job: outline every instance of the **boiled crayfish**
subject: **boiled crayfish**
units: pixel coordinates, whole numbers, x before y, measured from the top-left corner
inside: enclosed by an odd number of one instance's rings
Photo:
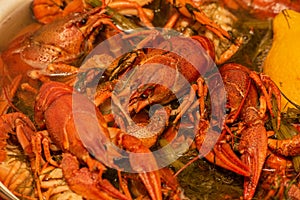
[[[25,152],[29,157],[36,175],[42,175],[46,167],[61,167],[63,177],[73,191],[89,199],[131,199],[130,191],[121,185],[118,189],[102,176],[106,171],[107,166],[102,162],[103,156],[108,154],[108,164],[122,170],[117,164],[119,153],[112,148],[113,144],[132,153],[151,153],[149,148],[155,146],[160,136],[164,136],[163,130],[159,130],[156,136],[149,138],[137,138],[134,134],[139,132],[124,120],[125,132],[114,123],[120,119],[111,120],[108,126],[107,119],[99,110],[90,100],[66,84],[51,81],[43,84],[38,93],[34,108],[34,119],[39,131],[25,115],[18,112],[2,115],[0,121],[0,161],[4,160],[9,133],[15,134]],[[215,53],[213,43],[205,37],[196,35],[190,40],[180,37],[172,37],[168,40],[159,39],[156,43],[158,48],[148,47],[150,41],[139,49],[120,57],[113,65],[105,80],[99,87],[109,86],[103,93],[98,94],[100,104],[110,97],[120,110],[117,117],[128,119],[132,116],[143,125],[148,123],[147,119],[136,119],[146,115],[149,107],[156,104],[162,104],[161,109],[157,110],[157,119],[163,128],[176,127],[184,114],[199,106],[200,112],[190,113],[185,121],[197,122],[194,132],[196,145],[200,153],[203,142],[207,137],[209,110],[207,106],[208,88],[202,75],[215,75],[212,69]],[[244,199],[251,199],[254,195],[267,154],[268,144],[271,150],[286,156],[293,156],[299,154],[299,136],[295,136],[292,140],[279,141],[274,139],[268,140],[265,124],[268,117],[273,117],[272,101],[280,102],[280,93],[274,83],[266,77],[251,71],[242,65],[231,63],[220,67],[220,73],[225,86],[227,115],[221,130],[221,135],[216,134],[217,141],[205,156],[206,159],[215,164],[244,176]],[[95,39],[104,24],[111,26],[118,32],[118,30],[105,13],[104,6],[73,14],[43,26],[37,30],[16,39],[2,55],[8,72],[13,77],[20,73],[30,71],[29,75],[34,78],[40,75],[54,76],[76,74],[83,58],[94,46]],[[172,1],[179,11],[188,17],[193,17],[206,27],[221,37],[230,39],[230,35],[206,17],[194,1]],[[160,200],[164,197],[163,170],[148,172],[139,172],[136,176],[145,187],[150,198]],[[265,12],[256,10],[255,5],[262,2],[252,1],[250,8],[245,6],[246,1],[239,2],[232,0],[224,3],[232,8],[236,6],[252,10],[259,15]],[[154,156],[149,160],[134,160],[129,155],[128,162],[133,168],[139,163],[149,162],[157,168]],[[193,46],[204,47],[204,53],[198,57],[193,54],[180,54],[180,52],[196,52]],[[220,93],[219,88],[208,87],[214,89],[210,94],[211,101],[219,101]],[[122,107],[125,96],[130,96],[128,103],[129,117]],[[53,160],[53,150],[62,152],[62,160]],[[160,65],[166,66],[176,73],[168,74]],[[235,153],[235,147],[227,141],[237,142],[239,154]],[[287,4],[283,0],[281,3],[297,9],[297,5]],[[179,100],[183,104],[170,111]],[[184,77],[188,84],[179,79],[179,74]],[[36,10],[42,1],[35,1]],[[167,116],[159,114],[167,109]],[[280,121],[280,114],[278,114],[278,125]],[[171,189],[178,190],[177,185]],[[275,5],[274,1],[267,5]],[[159,85],[156,80],[162,80]],[[275,101],[270,97],[275,95]],[[2,109],[7,111],[7,105]],[[273,14],[277,11],[270,9]],[[80,0],[75,2],[86,3]],[[44,198],[39,193],[39,198]],[[146,133],[154,131],[151,129]]]
[[[28,197],[32,196],[35,189],[33,181],[34,177],[31,170],[30,165],[34,157],[34,153],[31,144],[31,139],[35,133],[36,129],[34,125],[29,118],[25,115],[21,113],[15,112],[16,113],[3,114],[0,118],[0,174],[1,176],[0,181],[15,194],[19,196],[24,196]],[[9,142],[9,138],[17,138],[18,143],[22,148],[13,143]],[[22,149],[27,157],[28,156],[30,162],[26,162],[26,159],[22,158],[22,156],[16,156],[21,154]]]
[[[241,158],[242,162],[249,168],[249,176],[245,176],[244,189],[244,199],[251,199],[254,195],[264,163],[267,155],[268,141],[268,137],[264,124],[267,108],[272,117],[273,114],[271,101],[272,100],[270,95],[274,94],[277,102],[280,102],[280,92],[276,85],[266,77],[262,78],[254,72],[243,66],[238,64],[226,64],[220,68],[220,73],[222,77],[227,94],[227,107],[230,111],[226,120],[228,125],[236,121],[240,123],[242,128],[238,131],[241,136],[238,149],[242,155]],[[257,87],[260,89],[262,96],[258,97]],[[269,91],[273,91],[273,93],[268,93],[265,87],[269,88]],[[220,147],[222,147],[217,149],[221,149],[224,144],[219,143]],[[260,99],[260,107],[258,107],[258,102]],[[224,130],[226,132],[230,130],[228,128]],[[280,117],[277,122],[280,123]]]
[[[110,1],[109,2],[96,0],[60,0],[56,1],[46,0],[34,0],[32,5],[32,9],[34,16],[39,23],[46,24],[53,22],[54,20],[63,18],[72,13],[78,12],[79,13],[87,11],[95,7],[100,7],[106,9],[106,14],[112,14],[111,18],[116,18],[115,13],[116,11],[122,15],[129,15],[138,16],[143,24],[144,25],[149,27],[153,27],[151,21],[154,16],[153,10],[146,8],[142,7],[148,4],[153,0],[137,1],[130,1],[126,0]]]
[[[261,19],[265,19],[270,18],[275,16],[283,10],[286,9],[291,9],[296,11],[300,11],[300,5],[298,0],[242,0],[223,0],[218,3],[236,12],[240,9],[247,12],[252,15],[256,17]],[[191,15],[195,15],[196,19],[200,17],[201,11],[201,6],[204,4],[208,4],[215,1],[209,1],[181,0],[171,1],[169,2],[173,3],[177,7],[178,7],[183,14],[189,17]],[[206,22],[206,26],[210,26],[214,29],[218,30],[217,26],[213,26],[213,24]],[[202,18],[202,20],[204,19],[206,18]]]
[[[0,162],[4,161],[6,157],[6,142],[9,137],[8,133],[15,133],[22,148],[30,159],[33,170],[39,175],[41,165],[43,165],[41,152],[41,142],[45,153],[46,160],[54,166],[59,166],[55,161],[51,159],[50,150],[50,138],[56,142],[55,145],[65,152],[71,152],[87,164],[90,168],[92,170],[96,168],[103,171],[105,168],[102,164],[92,159],[81,143],[76,137],[73,132],[67,132],[66,135],[59,129],[54,128],[54,130],[49,127],[49,137],[41,132],[37,132],[35,126],[27,116],[18,112],[6,114],[1,116],[1,133],[0,137],[1,141],[0,152]],[[87,185],[88,188],[93,187],[98,191],[97,195],[93,197],[93,193],[82,193],[82,195],[88,198],[108,198],[110,195],[100,190],[97,185],[97,178],[95,181],[91,173],[89,177],[88,176],[90,172],[80,174],[85,176],[78,176],[79,179],[85,177],[84,181],[90,178],[91,183]],[[128,199],[125,196],[108,183],[105,183],[105,188],[118,198],[123,199]],[[51,100],[47,106],[51,106],[52,101],[55,101],[56,99]],[[9,177],[6,177],[5,182],[11,181]],[[37,188],[41,187],[38,181],[37,183]],[[73,189],[72,181],[69,188]],[[38,197],[42,200],[42,195]],[[76,173],[79,175],[81,170]],[[37,194],[41,194],[39,190]],[[41,103],[37,102],[38,106]],[[63,92],[69,91],[67,89]],[[80,182],[80,179],[76,180]],[[67,175],[66,179],[68,182]]]
[[[299,188],[296,183],[290,178],[293,177],[296,172],[293,168],[293,164],[291,160],[277,154],[275,154],[268,150],[268,153],[261,176],[262,184],[261,184],[265,191],[266,195],[264,195],[264,198],[267,199],[275,198],[282,199],[285,197],[292,199],[299,199]]]
[[[220,73],[224,84],[226,95],[226,109],[228,112],[225,122],[222,126],[221,135],[215,130],[211,129],[207,119],[207,110],[201,109],[199,123],[195,128],[195,142],[200,154],[204,156],[209,161],[224,168],[245,176],[244,187],[244,199],[252,199],[254,195],[265,160],[267,156],[268,142],[268,137],[265,125],[265,121],[268,117],[267,112],[273,117],[272,105],[271,103],[272,99],[270,95],[274,95],[276,102],[280,102],[280,92],[276,85],[266,76],[258,74],[239,64],[232,63],[223,65],[220,69]],[[238,149],[241,154],[241,160],[234,152],[231,146],[227,143],[228,135],[233,138],[236,133],[240,137]],[[223,100],[224,96],[219,94],[225,92],[218,88],[219,85],[216,84],[214,88],[210,94],[211,101],[219,102]],[[196,89],[206,91],[208,88],[204,85]],[[213,148],[207,153],[205,148],[207,144],[211,145],[206,148]],[[199,97],[203,95],[207,98],[207,92],[199,93]],[[280,114],[278,114],[277,123],[280,124]],[[200,97],[198,106],[203,104]],[[272,92],[267,93],[267,89]]]
[[[79,66],[83,59],[93,48],[94,42],[99,31],[104,25],[109,25],[118,30],[108,17],[102,11],[101,6],[92,10],[82,13],[72,13],[64,18],[43,26],[36,30],[18,37],[12,41],[7,50],[2,53],[2,57],[7,72],[12,78],[20,74],[24,74],[28,73],[33,79],[43,75],[50,76],[60,76],[73,74],[77,72],[76,66]]]
[[[298,0],[253,0],[255,1],[247,0],[238,0],[240,1],[234,0],[223,0],[222,2],[228,7],[231,9],[235,10],[242,9],[248,12],[248,13],[261,19],[265,19],[274,17],[282,11],[286,9],[292,9],[290,10],[300,11],[300,1]]]
[[[172,37],[168,39],[157,40],[161,43],[155,48],[146,48],[142,51],[138,50],[129,54],[136,57],[134,62],[130,62],[127,68],[132,69],[129,73],[121,74],[121,83],[118,88],[115,89],[116,95],[120,98],[129,94],[132,94],[129,100],[128,108],[130,112],[139,112],[146,107],[158,103],[163,104],[167,104],[176,99],[176,95],[181,95],[186,92],[186,85],[196,81],[200,76],[210,72],[213,68],[214,48],[212,42],[207,38],[203,36],[195,36],[191,38],[180,37]],[[189,52],[192,48],[194,52],[198,52],[197,55],[190,54]],[[132,87],[135,85],[140,85],[140,88]],[[182,78],[176,76],[179,74],[182,75]],[[169,73],[174,69],[175,73]],[[125,80],[123,85],[122,81],[125,77]],[[133,76],[137,78],[130,78],[126,79]],[[153,74],[153,76],[149,76],[149,74]],[[170,68],[161,67],[166,66]],[[184,82],[185,79],[188,82]]]
[[[51,140],[64,152],[73,154],[77,158],[86,163],[91,170],[97,167],[100,171],[100,175],[105,168],[101,163],[96,161],[90,157],[87,150],[93,148],[93,155],[100,160],[106,154],[105,149],[101,148],[102,144],[107,144],[107,140],[110,140],[110,135],[108,127],[102,115],[92,102],[85,96],[81,94],[74,93],[71,87],[59,82],[47,82],[42,86],[38,95],[35,107],[35,120],[40,128],[46,127],[49,133]],[[85,183],[85,173],[91,173],[84,170],[79,170],[77,164],[70,170],[64,170],[68,178],[67,181],[72,189],[82,195],[87,197],[91,194],[87,193],[92,185],[84,184],[87,188],[82,191],[83,184],[79,187],[77,184],[80,178]],[[139,175],[146,187],[152,199],[161,199],[161,185],[158,171],[140,173]],[[117,137],[118,144],[132,152],[145,153],[151,151],[143,145],[140,140],[117,129]],[[96,183],[97,179],[92,178],[91,183],[105,190],[109,190],[111,196],[122,199],[129,199],[112,187],[108,187],[107,183]],[[98,191],[98,198],[104,198],[105,194],[95,187]],[[70,162],[77,162],[69,155],[65,154]],[[135,167],[135,160],[130,160],[131,165]],[[155,165],[154,157],[151,163]],[[111,159],[106,162],[113,162]],[[92,123],[87,124],[87,120]],[[63,165],[69,168],[71,166]],[[63,157],[63,163],[65,162]]]
[[[196,1],[190,0],[183,0],[173,1],[169,0],[169,1],[174,7],[178,9],[180,13],[189,18],[195,18],[199,23],[204,25],[207,29],[211,31],[221,38],[225,38],[230,39],[231,37],[227,31],[226,31],[208,17],[206,15],[200,8]],[[167,22],[167,28],[172,27],[175,23],[179,16],[175,17],[171,17],[169,22]]]

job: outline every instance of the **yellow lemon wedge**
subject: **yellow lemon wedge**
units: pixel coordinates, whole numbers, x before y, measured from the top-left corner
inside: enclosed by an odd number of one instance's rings
[[[277,85],[283,94],[291,101],[300,106],[300,13],[292,10],[284,10],[275,17],[273,21],[273,41],[272,46],[270,50],[264,63],[263,70],[264,73],[270,76],[270,77]],[[293,107],[294,106],[290,103],[283,97],[282,100],[282,107],[284,110],[289,107]]]

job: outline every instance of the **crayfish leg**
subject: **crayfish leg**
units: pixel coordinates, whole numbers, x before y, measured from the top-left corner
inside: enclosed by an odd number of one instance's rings
[[[6,159],[6,151],[5,149],[6,145],[6,141],[9,137],[8,133],[11,133],[16,134],[20,144],[27,155],[32,155],[32,150],[30,140],[32,136],[36,130],[34,125],[28,117],[22,113],[16,112],[15,113],[11,113],[0,116],[0,162]]]
[[[276,139],[269,139],[268,141],[268,145],[270,149],[274,152],[284,156],[296,156],[300,155],[300,134],[298,134],[289,139],[280,140]]]

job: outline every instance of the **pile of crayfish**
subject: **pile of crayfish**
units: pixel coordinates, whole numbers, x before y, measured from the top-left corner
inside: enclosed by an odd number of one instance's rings
[[[242,198],[247,199],[257,198],[300,199],[297,159],[300,154],[299,121],[297,117],[287,120],[281,111],[281,92],[273,81],[266,75],[260,72],[254,62],[237,63],[234,59],[252,41],[247,38],[255,32],[255,26],[239,29],[235,26],[240,20],[233,10],[241,9],[256,20],[269,20],[284,9],[300,10],[300,1],[246,1],[224,0],[217,3],[213,1],[145,1],[113,0],[108,2],[95,0],[33,0],[32,10],[38,26],[13,39],[10,44],[1,54],[2,85],[1,89],[0,122],[0,181],[15,195],[21,199],[134,199],[190,199],[178,179],[180,173],[189,170],[190,165],[200,159],[207,161],[211,166],[229,171],[244,180]],[[288,139],[278,137],[282,127],[288,127],[296,133]],[[181,156],[189,155],[191,151],[198,153],[186,163],[175,164]],[[230,191],[219,198],[233,198]],[[165,19],[157,21],[163,14]],[[196,199],[202,199],[200,194]]]

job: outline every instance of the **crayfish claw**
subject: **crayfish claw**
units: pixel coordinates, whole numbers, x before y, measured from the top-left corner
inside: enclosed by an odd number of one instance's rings
[[[98,174],[92,172],[87,168],[79,168],[79,163],[76,157],[68,153],[64,153],[62,161],[62,168],[64,176],[70,188],[77,193],[88,199],[103,199],[112,200],[116,198],[123,200],[128,200],[128,198],[118,190],[111,185],[107,180],[103,179],[99,182]]]
[[[267,156],[267,146],[268,140],[266,131],[262,123],[255,126],[248,127],[242,135],[240,144],[239,145],[239,150],[244,152],[241,157],[242,161],[250,168],[250,176],[245,177],[244,184],[244,199],[251,199],[254,195],[260,176],[265,160]]]
[[[226,169],[247,177],[248,176],[250,176],[250,172],[249,167],[242,162],[236,155],[231,148],[229,144],[225,143],[224,144],[220,144],[215,146],[213,150],[213,151],[210,152],[204,157],[212,163],[214,163],[219,166]]]
[[[139,176],[141,180],[145,186],[152,200],[162,200],[161,184],[161,180],[160,173],[156,170],[154,169],[158,169],[156,161],[154,156],[150,154],[152,152],[146,147],[145,147],[139,139],[133,136],[126,134],[123,135],[121,135],[121,145],[126,149],[131,152],[139,154],[140,153],[147,154],[143,157],[139,156],[134,156],[137,154],[131,154],[129,155],[130,165],[132,166],[133,170],[137,171]],[[141,163],[145,163],[144,165],[142,164],[141,166]]]
[[[158,171],[151,171],[153,172],[149,172],[139,173],[139,176],[143,183],[144,183],[147,190],[149,194],[153,200],[162,200],[161,190],[160,179]]]

